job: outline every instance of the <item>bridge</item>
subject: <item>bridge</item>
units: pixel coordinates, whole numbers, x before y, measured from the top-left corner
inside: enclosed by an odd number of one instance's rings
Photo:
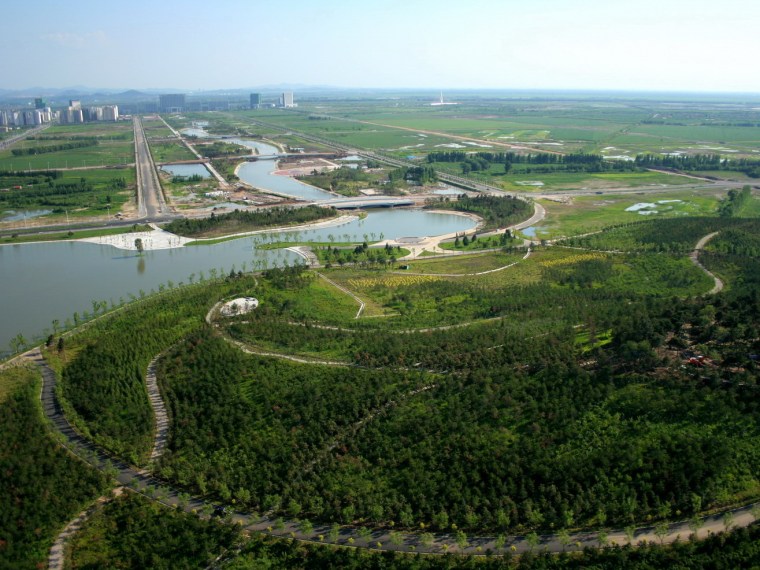
[[[415,200],[405,197],[371,196],[366,197],[340,198],[313,202],[315,205],[331,207],[337,209],[384,208],[393,207],[410,206],[415,204]]]

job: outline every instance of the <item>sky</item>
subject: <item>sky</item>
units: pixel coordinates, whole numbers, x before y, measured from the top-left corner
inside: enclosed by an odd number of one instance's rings
[[[126,2],[78,0],[14,0],[3,8],[0,36],[0,89],[82,86],[119,89],[174,88],[189,91],[292,84],[363,88],[485,89],[553,89],[738,92],[760,93],[757,58],[760,53],[760,3],[756,0],[470,0],[214,0],[130,0]]]

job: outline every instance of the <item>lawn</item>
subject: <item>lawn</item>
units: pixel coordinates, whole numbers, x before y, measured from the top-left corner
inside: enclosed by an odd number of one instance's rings
[[[42,217],[47,221],[59,221],[84,216],[116,214],[134,195],[135,183],[135,172],[133,168],[106,168],[104,169],[73,170],[61,171],[59,178],[50,178],[42,174],[27,176],[0,176],[0,188],[8,188],[8,191],[0,193],[0,215],[35,210],[50,210],[51,214]]]
[[[568,236],[597,231],[605,227],[617,224],[641,221],[647,217],[634,211],[626,212],[626,208],[638,203],[655,203],[668,200],[680,200],[680,202],[658,204],[657,213],[651,216],[666,217],[714,215],[721,194],[715,191],[691,191],[677,192],[672,191],[661,193],[632,195],[608,194],[574,197],[568,204],[543,199],[538,201],[546,210],[547,216],[535,229],[535,236],[527,236],[547,239],[563,236]]]
[[[431,257],[411,260],[406,263],[410,269],[395,271],[400,275],[406,271],[410,273],[421,273],[433,275],[440,274],[446,274],[463,275],[493,270],[503,267],[521,260],[525,254],[524,250],[513,253],[496,252],[467,254],[455,256]]]
[[[72,240],[103,236],[118,235],[135,231],[139,232],[150,231],[152,228],[146,225],[136,225],[127,227],[86,230],[74,230],[63,232],[59,232],[40,234],[11,234],[18,236],[14,238],[10,235],[0,235],[0,244],[20,243],[50,241],[61,241]]]
[[[149,145],[154,162],[159,163],[168,163],[189,160],[195,160],[198,158],[182,143],[178,141],[174,142],[150,142]]]

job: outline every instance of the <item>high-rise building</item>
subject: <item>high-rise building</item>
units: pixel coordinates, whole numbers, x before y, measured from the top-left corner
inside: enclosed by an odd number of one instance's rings
[[[251,93],[250,96],[250,109],[257,109],[260,107],[261,103],[261,94],[259,93]]]
[[[119,117],[119,111],[117,105],[110,105],[102,107],[102,120],[107,121],[117,121]]]
[[[41,98],[35,98],[35,109],[44,109],[47,105],[45,101]]]
[[[81,109],[81,101],[79,100],[70,100],[69,105],[70,108],[75,109]]]
[[[165,94],[159,96],[159,108],[161,112],[175,113],[179,112],[183,112],[186,106],[185,94]]]
[[[286,108],[295,107],[293,92],[283,92],[280,100],[281,102],[281,106]]]

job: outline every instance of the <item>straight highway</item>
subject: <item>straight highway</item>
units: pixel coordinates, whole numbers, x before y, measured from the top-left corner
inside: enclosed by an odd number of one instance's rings
[[[137,195],[138,217],[152,219],[163,216],[169,213],[155,167],[145,135],[140,117],[135,116],[133,120],[135,147],[135,155],[137,186]]]

